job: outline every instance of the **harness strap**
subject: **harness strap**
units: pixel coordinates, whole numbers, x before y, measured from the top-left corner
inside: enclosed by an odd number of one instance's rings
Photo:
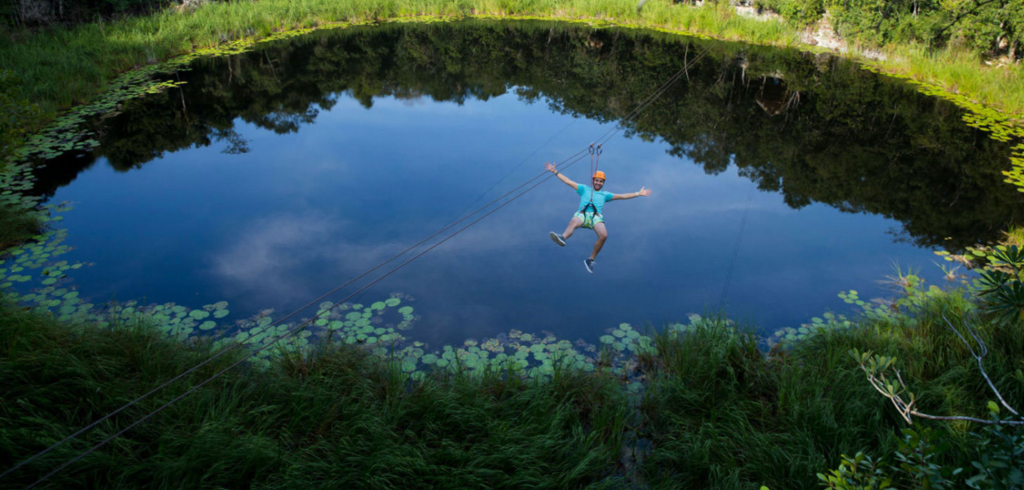
[[[592,178],[598,169],[600,156],[603,151],[602,145],[598,145],[590,144],[589,151],[591,155],[591,174]],[[591,187],[590,203],[587,206],[593,206],[593,198],[595,190]],[[596,207],[593,208],[596,215],[601,215],[597,211]],[[585,206],[583,213],[587,208]]]
[[[589,146],[588,150],[590,154],[591,158],[590,165],[590,171],[591,177],[596,172],[595,159],[595,155],[596,151],[593,143]]]

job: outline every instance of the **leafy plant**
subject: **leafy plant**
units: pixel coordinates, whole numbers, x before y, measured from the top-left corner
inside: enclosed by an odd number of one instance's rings
[[[943,441],[943,435],[929,428],[920,429],[906,428],[901,431],[904,437],[898,444],[898,450],[895,454],[896,466],[890,465],[885,457],[874,460],[860,451],[853,459],[843,454],[839,468],[826,474],[817,474],[823,486],[833,489],[851,490],[856,489],[912,488],[927,490],[942,490],[956,488],[950,478],[962,473],[962,468],[945,467],[937,462],[938,456],[949,449],[949,444]]]
[[[862,452],[858,452],[853,458],[844,454],[838,469],[830,470],[828,474],[817,473],[818,477],[826,488],[841,490],[880,490],[892,487],[892,478],[887,476],[885,468],[881,461],[874,460]]]
[[[1001,417],[999,405],[994,402],[989,402],[988,406],[993,423],[983,428],[981,432],[971,432],[974,436],[981,440],[979,460],[972,462],[972,466],[979,471],[976,475],[966,480],[966,484],[972,489],[997,490],[1024,489],[1024,434],[1020,427],[1005,424],[1011,419]]]
[[[996,247],[989,256],[989,263],[980,273],[980,278],[978,282],[980,287],[979,295],[984,299],[983,312],[992,315],[993,320],[1002,324],[1011,324],[1019,322],[1024,318],[1024,285],[1021,280],[1021,273],[1024,269],[1024,249],[1014,245]]]
[[[954,487],[949,478],[962,473],[962,468],[956,468],[944,467],[937,462],[938,456],[949,449],[950,444],[942,439],[942,435],[930,428],[922,428],[918,430],[911,428],[906,428],[901,431],[904,436],[903,440],[898,443],[899,451],[895,456],[897,461],[896,469],[915,483],[915,488],[920,488],[928,490],[942,490]]]

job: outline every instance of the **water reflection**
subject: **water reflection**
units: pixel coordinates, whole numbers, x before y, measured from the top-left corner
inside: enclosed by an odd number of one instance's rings
[[[657,199],[608,204],[610,240],[599,260],[599,275],[590,282],[581,266],[593,237],[582,233],[566,250],[557,250],[543,237],[549,229],[561,229],[577,203],[562,184],[550,184],[463,234],[368,294],[402,291],[419,299],[423,335],[434,340],[487,336],[511,328],[583,336],[621,321],[663,323],[717,305],[744,211],[749,214],[729,296],[730,311],[768,327],[791,325],[830,307],[843,307],[833,296],[839,289],[870,288],[897,261],[925,267],[931,252],[910,246],[958,246],[993,238],[1024,209],[1019,192],[1001,182],[1009,148],[962,124],[959,109],[831,57],[724,44],[688,44],[677,37],[528,23],[474,23],[421,26],[392,26],[317,33],[238,56],[201,61],[190,71],[175,74],[186,86],[128,103],[120,115],[95,123],[101,146],[94,153],[51,164],[41,176],[40,192],[81,203],[66,220],[83,259],[100,264],[78,280],[99,295],[193,302],[232,301],[235,312],[298,306],[443,226],[552,134],[565,130],[535,160],[511,173],[488,198],[540,172],[540,162],[572,154],[621,118],[698,51],[710,51],[686,76],[608,145],[602,161],[613,193],[653,186]]]

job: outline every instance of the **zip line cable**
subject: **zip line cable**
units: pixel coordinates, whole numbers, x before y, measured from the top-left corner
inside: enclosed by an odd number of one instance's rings
[[[139,402],[245,343],[234,343],[223,350],[92,423],[0,474],[1,479]],[[267,326],[278,326],[286,320],[407,253],[533,182],[548,173],[543,172],[465,216],[447,225],[436,232],[343,284]],[[65,463],[30,486],[26,490],[34,487],[51,476],[128,430],[237,365],[280,341],[302,330],[320,315],[307,320],[294,329],[263,346],[154,411],[82,454]],[[366,290],[403,267],[525,194],[547,180],[548,176],[435,244],[348,296],[327,310],[331,310],[356,295]],[[615,128],[611,129],[598,138],[599,147],[624,128],[622,124],[637,115],[659,97],[686,72],[689,66],[695,63],[708,52],[707,47],[702,53],[686,64],[618,123]],[[579,161],[589,148],[585,148],[560,162],[557,166],[569,167]],[[542,147],[553,140],[554,136],[540,146]],[[555,137],[566,129],[568,125],[558,132]],[[490,188],[483,195],[495,187],[497,183]],[[522,166],[524,160],[513,171]]]
[[[719,311],[722,311],[731,281],[736,260],[738,255],[744,232],[750,207],[756,186],[751,188],[748,194],[746,205],[741,219],[739,231],[734,245],[733,254],[726,276],[725,281],[719,302]]]
[[[600,146],[607,142],[616,134],[623,129],[623,124],[637,115],[651,104],[666,91],[672,85],[681,78],[688,73],[688,68],[697,62],[708,53],[710,47],[706,47],[702,52],[697,55],[694,59],[684,64],[684,66],[664,83],[654,92],[649,96],[639,105],[622,118],[618,124],[596,140],[597,145]]]
[[[684,63],[685,66],[668,79],[635,108],[628,113],[617,124],[615,128],[609,130],[597,139],[594,143],[600,146],[610,140],[616,133],[622,129],[621,124],[626,121],[634,117],[649,105],[673,84],[688,72],[688,68],[697,62],[707,53],[709,48],[706,48],[690,62]],[[552,141],[559,135],[575,122],[575,118],[543,143],[522,161],[517,166],[507,173],[459,213],[459,215],[463,214],[509,176],[521,167],[542,148]],[[599,144],[595,142],[605,140]]]
[[[592,156],[596,153],[599,157],[603,144],[607,143],[616,134],[623,129],[622,124],[637,115],[665,92],[672,85],[685,75],[688,79],[688,68],[696,63],[708,52],[710,48],[706,48],[691,61],[684,62],[684,66],[667,80],[618,122],[615,127],[607,131],[601,136],[584,151],[590,151]],[[576,119],[572,121],[543,143],[511,171],[507,173],[479,196],[458,214],[463,214],[510,175],[520,168],[527,161],[540,150],[568,128]],[[590,174],[592,176],[598,167],[592,163]],[[416,244],[411,248],[414,248],[420,244]]]
[[[570,127],[576,120],[574,117],[573,119],[526,157],[514,168],[505,174],[455,216],[461,216],[486,195],[521,167],[543,148]]]
[[[623,129],[622,124],[637,115],[665,92],[672,85],[684,75],[688,75],[688,68],[697,62],[708,52],[709,48],[706,48],[691,61],[684,62],[684,66],[667,80],[618,122],[615,127],[607,131],[602,135],[584,151],[590,151],[592,156],[596,153],[599,157],[603,144],[607,143],[616,134]],[[571,126],[576,119],[572,120],[555,134],[542,144],[514,168],[493,184],[460,212],[457,216],[463,214],[509,176],[524,165],[534,155],[542,148]],[[598,167],[592,161],[590,175],[593,175]],[[415,248],[418,244],[410,248]]]
[[[599,156],[603,144],[607,143],[616,134],[623,129],[623,123],[631,119],[637,115],[658,98],[685,74],[688,80],[688,68],[697,63],[711,48],[707,47],[702,51],[691,61],[685,61],[684,66],[667,80],[618,122],[615,127],[607,131],[601,136],[584,151],[590,151],[592,155],[596,152]],[[519,168],[542,148],[571,126],[575,119],[574,119],[542,144],[512,170],[507,173],[479,196],[469,205],[458,214],[461,215],[472,206]],[[591,176],[596,170],[596,165],[591,165]],[[475,214],[478,210],[468,216]],[[501,197],[509,195],[507,193]],[[418,244],[410,248],[415,248]]]
[[[318,317],[314,316],[268,344],[264,345],[203,381],[156,409],[152,411],[123,429],[63,464],[25,488],[24,490],[30,490],[60,471],[83,458],[138,425],[215,379],[229,370],[250,359],[278,342],[294,335],[300,332]],[[340,304],[359,293],[369,288],[469,228],[506,206],[542,184],[553,176],[549,175],[525,190],[446,237],[359,289],[340,301]],[[584,157],[580,156],[562,167],[567,168]]]
[[[50,452],[65,443],[71,440],[166,387],[236,348],[247,343],[246,342],[232,344],[216,354],[138,397],[103,417],[82,428],[33,456],[20,462],[16,465],[0,474],[0,479]],[[467,215],[449,224],[411,246],[406,248],[390,258],[356,276],[345,283],[272,323],[267,328],[278,326],[286,320],[364,277],[441,234],[534,181],[548,172],[543,172],[515,188],[509,191]],[[584,149],[562,161],[560,165],[573,158],[577,157],[586,152]]]

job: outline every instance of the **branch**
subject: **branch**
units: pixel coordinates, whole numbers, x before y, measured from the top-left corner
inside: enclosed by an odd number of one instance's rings
[[[980,355],[976,354],[973,348],[953,325],[943,313],[942,317],[949,327],[969,349],[972,355],[978,361],[979,370],[991,389],[1004,407],[1016,416],[1020,414],[1006,402],[999,391],[989,377],[983,367],[982,360],[988,353],[987,348],[977,332],[970,324],[965,321],[964,324],[970,334],[979,345]]]
[[[989,425],[1001,425],[1020,426],[1024,425],[1024,420],[989,420],[965,416],[939,416],[923,413],[913,408],[916,401],[913,394],[909,392],[898,370],[894,371],[900,387],[899,391],[895,390],[891,393],[882,388],[886,380],[885,371],[880,372],[878,377],[866,367],[863,361],[858,361],[862,370],[866,373],[868,382],[881,394],[889,399],[901,416],[909,425],[913,425],[912,416],[933,420],[956,421],[966,421]],[[911,398],[909,403],[903,400],[898,392],[907,390]],[[1008,409],[1013,410],[1008,405]]]
[[[908,413],[923,418],[935,420],[958,420],[974,422],[989,425],[1008,425],[1015,426],[1024,425],[1024,421],[1002,420],[998,421],[988,420],[964,416],[935,416],[918,412],[916,410]]]

